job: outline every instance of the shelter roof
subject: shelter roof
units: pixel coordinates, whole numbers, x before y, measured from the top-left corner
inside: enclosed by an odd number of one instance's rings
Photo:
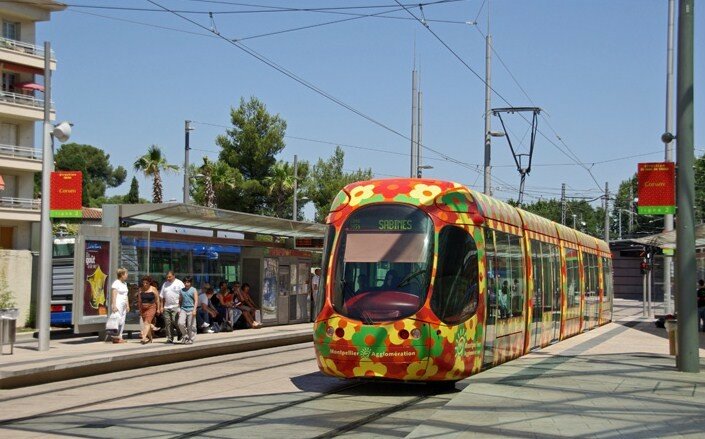
[[[631,241],[646,245],[648,245],[663,248],[669,248],[671,249],[676,248],[676,243],[677,235],[676,230],[670,231],[635,239],[631,239]],[[695,226],[695,243],[696,247],[705,247],[705,223]]]
[[[176,226],[246,233],[254,233],[297,238],[318,238],[323,237],[326,226],[323,224],[290,220],[227,210],[182,203],[162,203],[160,204],[142,204],[118,205],[120,219],[141,222],[172,225]]]

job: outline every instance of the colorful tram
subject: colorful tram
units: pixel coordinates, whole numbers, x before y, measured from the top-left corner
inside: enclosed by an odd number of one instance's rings
[[[612,319],[612,266],[609,248],[605,242],[451,182],[422,179],[388,179],[359,182],[346,186],[335,198],[328,217],[320,287],[316,301],[314,344],[319,368],[327,375],[345,378],[375,378],[408,381],[455,381],[608,322]]]

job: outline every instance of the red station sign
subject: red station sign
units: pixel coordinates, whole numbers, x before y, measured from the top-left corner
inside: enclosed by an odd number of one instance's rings
[[[51,173],[50,217],[55,218],[82,218],[82,172],[78,171],[60,171]]]
[[[676,210],[675,193],[675,167],[673,162],[657,162],[653,163],[638,163],[638,214],[644,214],[657,215],[674,214]]]

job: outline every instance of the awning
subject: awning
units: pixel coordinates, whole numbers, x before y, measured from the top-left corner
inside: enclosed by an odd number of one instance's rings
[[[673,231],[665,232],[658,234],[635,239],[631,239],[631,241],[646,245],[662,248],[672,249],[676,248],[676,239],[677,235],[675,230]],[[696,247],[701,247],[705,246],[705,223],[695,227],[695,243]]]
[[[24,83],[16,84],[15,85],[16,88],[20,88],[26,90],[35,90],[39,91],[44,92],[45,89],[43,85],[37,84],[33,82],[28,82]]]
[[[246,213],[205,207],[191,204],[173,203],[164,203],[160,204],[137,204],[113,206],[106,205],[103,209],[103,221],[113,221],[109,216],[112,208],[118,207],[120,220],[125,221],[151,223],[190,228],[196,228],[246,233],[253,233],[296,238],[323,238],[326,228],[325,224],[290,220]]]
[[[44,75],[44,71],[43,69],[27,66],[5,61],[0,63],[0,69],[20,73],[28,73],[38,75]]]
[[[0,174],[0,190],[4,190],[5,188],[5,183],[3,178]]]

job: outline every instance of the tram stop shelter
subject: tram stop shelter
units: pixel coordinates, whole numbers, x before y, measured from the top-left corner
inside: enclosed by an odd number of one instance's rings
[[[101,225],[82,225],[76,241],[74,264],[73,326],[76,333],[102,331],[109,313],[111,285],[120,266],[127,269],[131,312],[127,317],[126,330],[138,330],[137,293],[142,276],[150,276],[161,285],[168,271],[173,271],[178,278],[193,276],[193,286],[200,290],[206,282],[217,290],[220,281],[249,283],[251,296],[261,309],[262,324],[277,325],[310,321],[310,278],[314,254],[322,249],[325,224],[296,221],[181,203],[156,204],[104,205]]]

